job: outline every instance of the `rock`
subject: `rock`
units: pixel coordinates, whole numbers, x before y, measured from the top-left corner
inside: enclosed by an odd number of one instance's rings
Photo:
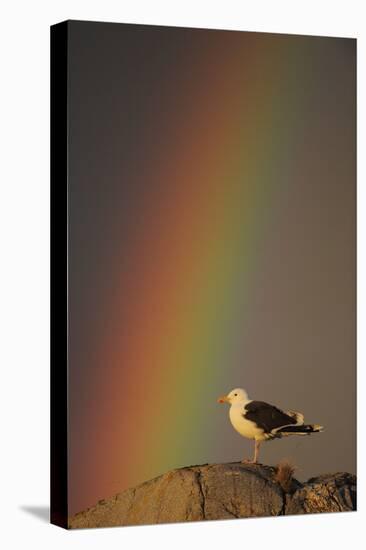
[[[330,512],[349,511],[356,510],[356,477],[347,473],[337,473],[324,475],[311,479],[294,493],[287,501],[285,509],[285,514],[294,514],[313,513]]]
[[[194,466],[169,471],[163,475],[120,493],[111,498],[101,500],[94,506],[69,518],[69,528],[82,528],[153,524],[177,522],[286,515],[325,512],[356,510],[356,477],[346,473],[330,474],[311,479],[305,483],[301,483],[294,478],[287,483],[285,491],[276,478],[277,468],[256,464],[229,463]]]

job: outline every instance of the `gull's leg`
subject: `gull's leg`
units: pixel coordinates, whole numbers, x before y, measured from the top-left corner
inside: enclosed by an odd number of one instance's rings
[[[261,441],[255,440],[255,450],[253,463],[257,463],[258,461],[259,455],[259,450]]]
[[[248,463],[250,464],[257,463],[259,455],[260,441],[255,440],[255,447],[254,458],[252,459],[244,459],[243,458],[242,463]]]

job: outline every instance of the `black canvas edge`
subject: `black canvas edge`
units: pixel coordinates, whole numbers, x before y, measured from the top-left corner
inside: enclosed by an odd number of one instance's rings
[[[51,247],[50,255],[51,261],[51,292],[50,299],[51,303],[50,318],[51,327],[50,384],[51,409],[50,430],[50,522],[64,528],[68,528],[68,408],[67,404],[68,384],[68,294],[67,290],[68,276],[68,171],[67,167],[68,119],[67,105],[68,75],[68,22],[63,22],[50,27],[50,66],[51,109],[50,113],[51,123],[50,134],[51,142],[50,153],[51,169],[50,173],[51,187],[50,191],[51,231],[50,239]]]
[[[88,19],[69,19],[69,23],[86,24],[91,24],[116,26],[116,25],[159,30],[168,29],[172,30],[193,31],[201,31],[233,33],[243,33],[259,35],[264,35],[278,37],[290,37],[309,38],[353,40],[357,40],[357,36],[343,35],[298,33],[294,33],[282,31],[256,30],[251,30],[244,28],[232,28],[213,26],[215,27],[195,26],[192,22],[192,25],[188,25],[170,24],[166,23],[162,24],[156,23],[142,23],[127,21],[115,21],[95,19],[96,20]]]

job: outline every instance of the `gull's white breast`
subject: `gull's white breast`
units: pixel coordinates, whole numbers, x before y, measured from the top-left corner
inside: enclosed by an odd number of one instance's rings
[[[244,407],[246,403],[240,403],[238,404],[233,404],[230,408],[229,414],[231,422],[235,430],[243,436],[250,439],[263,439],[263,430],[257,427],[255,423],[244,418],[243,415],[245,412]]]

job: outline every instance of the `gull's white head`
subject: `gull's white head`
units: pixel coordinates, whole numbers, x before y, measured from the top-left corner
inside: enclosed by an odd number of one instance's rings
[[[232,390],[226,395],[219,397],[218,400],[219,403],[228,403],[232,405],[238,403],[242,403],[248,401],[248,395],[246,391],[241,388],[237,388]]]

